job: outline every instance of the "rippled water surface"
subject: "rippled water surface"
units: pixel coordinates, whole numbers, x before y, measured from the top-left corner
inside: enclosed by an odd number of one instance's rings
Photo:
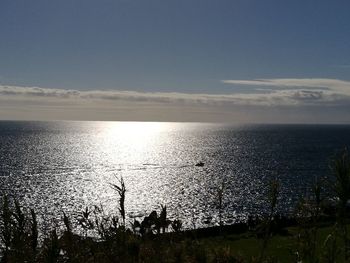
[[[255,125],[247,126],[236,126],[213,124],[179,123],[107,122],[11,122],[1,121],[0,126],[0,179],[2,191],[14,195],[27,205],[35,206],[40,214],[50,217],[59,216],[63,210],[74,215],[88,205],[102,204],[108,213],[116,213],[118,197],[108,184],[116,182],[116,177],[123,177],[127,186],[126,209],[129,218],[143,216],[155,209],[159,210],[161,204],[167,204],[169,216],[181,218],[187,227],[217,223],[216,195],[218,187],[224,182],[225,187],[224,204],[225,209],[224,218],[226,223],[244,220],[249,213],[258,214],[263,212],[266,205],[266,186],[271,178],[277,177],[281,183],[281,190],[279,208],[281,212],[290,212],[301,194],[307,194],[316,177],[330,175],[329,163],[336,151],[350,144],[350,126]],[[194,166],[200,161],[205,163],[203,167]]]

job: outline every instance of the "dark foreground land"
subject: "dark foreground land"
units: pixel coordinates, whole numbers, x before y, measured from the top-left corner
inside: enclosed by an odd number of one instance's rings
[[[320,219],[320,223],[311,222],[311,218],[303,219],[303,222],[284,218],[275,217],[269,222],[265,220],[227,226],[221,226],[203,229],[181,231],[180,221],[167,221],[166,225],[162,225],[162,211],[158,216],[154,212],[148,218],[139,224],[133,225],[133,229],[127,229],[114,218],[89,219],[88,211],[84,211],[79,219],[81,224],[72,230],[72,225],[68,217],[63,216],[62,221],[64,226],[62,230],[54,228],[46,233],[38,232],[35,214],[26,216],[16,203],[12,209],[7,209],[6,198],[3,202],[1,236],[3,244],[2,251],[2,262],[349,262],[345,257],[346,250],[339,225],[331,217]],[[94,237],[88,237],[87,232],[94,233]]]
[[[166,207],[162,206],[159,212],[153,211],[141,221],[126,222],[124,202],[126,190],[123,180],[111,185],[119,196],[119,216],[104,215],[99,207],[87,208],[74,218],[70,218],[63,213],[60,222],[53,223],[49,228],[43,229],[38,221],[34,208],[25,209],[15,200],[5,195],[2,198],[0,208],[0,228],[1,262],[196,262],[308,262],[312,263],[331,262],[350,262],[350,239],[349,235],[350,217],[349,205],[350,195],[350,159],[348,153],[345,149],[335,159],[332,166],[334,177],[325,183],[317,182],[313,188],[313,198],[301,199],[293,217],[287,219],[276,214],[276,205],[278,200],[279,186],[277,181],[271,182],[269,194],[269,211],[263,218],[249,218],[248,222],[227,226],[221,224],[216,227],[183,231],[181,220],[168,220]],[[224,189],[218,189],[218,213],[221,220],[222,204]],[[323,195],[332,192],[330,196]]]

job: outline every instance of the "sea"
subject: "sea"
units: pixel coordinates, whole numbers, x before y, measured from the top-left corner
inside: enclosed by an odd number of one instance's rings
[[[44,122],[0,121],[0,195],[6,194],[18,200],[24,208],[34,208],[45,222],[59,220],[64,212],[75,220],[87,206],[90,210],[99,206],[106,215],[118,215],[118,194],[110,184],[118,184],[122,177],[126,187],[125,208],[128,222],[141,219],[153,210],[160,211],[162,205],[166,205],[169,219],[181,219],[185,228],[194,228],[212,226],[219,224],[219,192],[222,191],[222,219],[225,224],[246,221],[249,215],[263,215],[268,210],[268,195],[270,182],[276,179],[279,183],[279,191],[277,209],[280,214],[292,215],[301,197],[310,198],[314,183],[332,179],[332,163],[337,153],[350,145],[350,125],[245,125],[193,123],[139,122],[81,122],[59,121]]]

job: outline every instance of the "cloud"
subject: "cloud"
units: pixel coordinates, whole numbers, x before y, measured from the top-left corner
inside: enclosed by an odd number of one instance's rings
[[[350,122],[348,114],[350,107],[350,97],[349,88],[350,82],[330,79],[265,79],[261,80],[226,80],[225,83],[254,86],[258,87],[247,93],[233,92],[229,94],[186,93],[172,92],[147,92],[120,90],[76,90],[0,85],[0,119],[38,119],[42,120],[55,119],[94,120],[137,120],[168,121],[193,121],[281,122]]]
[[[122,102],[154,104],[193,105],[255,105],[259,106],[300,105],[334,105],[338,103],[347,103],[350,99],[350,82],[325,79],[271,79],[267,80],[226,80],[225,83],[247,85],[263,86],[290,87],[290,89],[276,89],[263,92],[257,90],[251,93],[212,94],[200,93],[195,94],[172,92],[147,92],[112,90],[108,91],[94,90],[85,91],[75,90],[55,89],[35,87],[25,87],[0,85],[0,99],[23,100],[36,100],[42,102],[46,101],[55,102],[61,102],[88,103],[92,101],[102,103],[118,103]],[[292,87],[304,87],[312,89],[293,89]]]
[[[275,79],[265,79],[243,80],[222,80],[223,83],[240,85],[259,86],[276,87],[280,89],[288,89],[303,88],[315,90],[321,90],[332,91],[332,92],[346,95],[350,96],[350,81],[338,80],[339,79],[316,78],[277,78]]]

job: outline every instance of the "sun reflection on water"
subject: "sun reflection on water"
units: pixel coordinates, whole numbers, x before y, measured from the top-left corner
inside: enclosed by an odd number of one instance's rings
[[[106,127],[104,127],[104,136],[109,138],[113,138],[118,140],[118,142],[123,142],[129,144],[143,144],[151,137],[155,136],[161,132],[168,129],[170,125],[169,123],[149,122],[110,122],[102,124]]]
[[[162,132],[169,130],[170,123],[146,122],[112,122],[108,123],[103,123],[103,128],[100,135],[97,139],[103,142],[103,146],[108,153],[109,156],[118,162],[118,159],[124,163],[135,163],[135,161],[141,161],[148,152],[153,150],[161,137]]]

